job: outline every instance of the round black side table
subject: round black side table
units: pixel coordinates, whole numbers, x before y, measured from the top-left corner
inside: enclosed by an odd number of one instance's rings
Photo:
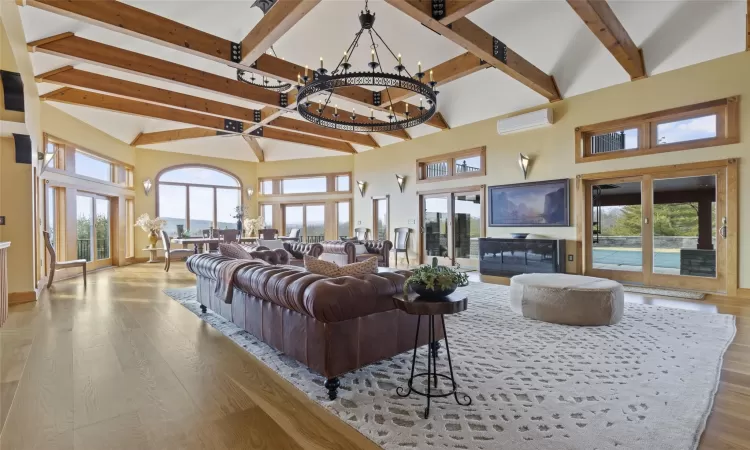
[[[462,406],[469,406],[473,400],[466,394],[462,393],[462,400],[460,400],[456,387],[449,347],[448,334],[445,325],[444,315],[458,313],[467,310],[467,298],[465,294],[454,293],[442,299],[436,300],[423,298],[413,293],[408,295],[402,294],[394,296],[396,306],[408,314],[417,315],[418,317],[412,361],[411,373],[408,383],[408,388],[404,394],[402,387],[397,387],[397,394],[401,397],[407,397],[413,392],[427,398],[427,403],[424,413],[425,420],[429,415],[431,398],[454,396],[456,403]],[[419,336],[420,326],[422,316],[427,316],[428,324],[428,341],[430,345],[428,351],[427,372],[414,373]],[[450,375],[437,373],[436,366],[436,351],[435,344],[440,343],[435,338],[435,321],[436,315],[440,317],[443,330],[448,364]],[[451,382],[452,389],[447,392],[432,392],[432,384],[436,390],[438,377]],[[414,386],[414,379],[427,377],[427,392],[421,391]]]

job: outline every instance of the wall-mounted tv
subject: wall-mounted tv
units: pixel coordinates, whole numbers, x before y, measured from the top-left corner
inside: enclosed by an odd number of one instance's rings
[[[570,225],[569,210],[569,179],[564,179],[546,181],[494,186],[488,187],[489,209],[489,226],[494,227],[561,227]]]

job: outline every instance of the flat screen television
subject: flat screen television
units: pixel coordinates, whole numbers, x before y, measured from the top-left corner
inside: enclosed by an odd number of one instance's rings
[[[569,207],[569,179],[559,179],[546,181],[493,186],[488,187],[489,209],[489,217],[488,224],[492,227],[563,227],[570,226]]]

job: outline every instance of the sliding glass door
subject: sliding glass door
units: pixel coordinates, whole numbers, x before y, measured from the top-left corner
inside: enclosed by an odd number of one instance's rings
[[[283,205],[282,209],[284,222],[283,233],[288,236],[292,230],[297,229],[301,230],[300,237],[302,242],[311,243],[321,242],[325,240],[326,219],[325,208],[325,204],[296,204],[294,205]]]
[[[112,265],[111,245],[111,204],[109,198],[90,194],[77,194],[76,199],[76,209],[77,259],[85,259],[91,268],[105,267]]]
[[[585,225],[586,225],[585,273],[622,281],[650,285],[720,292],[726,290],[726,236],[727,232],[726,167],[695,170],[674,170],[667,173],[657,173],[617,179],[586,180],[584,184],[587,200]]]
[[[478,268],[479,248],[479,238],[484,235],[484,204],[482,191],[467,190],[423,195],[420,196],[422,225],[421,232],[421,259],[423,263],[430,263],[433,257],[438,257],[438,264],[473,269]]]

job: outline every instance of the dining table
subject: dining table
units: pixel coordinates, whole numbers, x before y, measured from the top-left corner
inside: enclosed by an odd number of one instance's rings
[[[225,242],[222,238],[196,237],[190,237],[188,238],[172,238],[171,241],[174,244],[179,244],[183,246],[183,248],[187,248],[191,245],[193,246],[195,254],[203,253],[204,246],[208,244],[217,244]],[[253,243],[257,241],[258,237],[242,237],[238,239],[240,243]]]

